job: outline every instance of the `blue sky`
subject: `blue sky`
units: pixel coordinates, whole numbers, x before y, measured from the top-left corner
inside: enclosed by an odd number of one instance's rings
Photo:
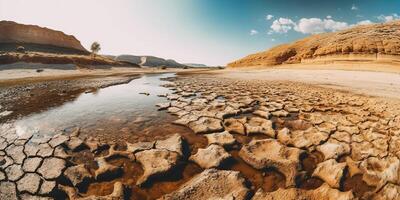
[[[261,51],[282,43],[286,43],[313,34],[345,29],[358,24],[378,23],[391,20],[400,19],[400,0],[342,0],[336,1],[312,0],[165,0],[49,0],[0,0],[0,20],[12,20],[20,23],[35,24],[59,30],[76,36],[86,48],[94,41],[99,41],[102,46],[101,53],[117,55],[122,54],[151,55],[174,59],[180,62],[204,63],[211,65],[224,65],[229,62],[255,52]]]

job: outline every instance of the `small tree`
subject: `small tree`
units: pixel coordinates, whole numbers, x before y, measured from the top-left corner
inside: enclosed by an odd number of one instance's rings
[[[101,47],[99,43],[97,42],[93,42],[91,46],[91,50],[94,57],[95,58],[97,53],[101,50]]]

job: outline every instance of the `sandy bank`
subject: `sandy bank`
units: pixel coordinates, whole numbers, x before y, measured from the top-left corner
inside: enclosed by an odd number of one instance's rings
[[[321,69],[303,67],[299,66],[298,68],[289,69],[284,67],[265,69],[233,69],[235,70],[230,69],[214,72],[219,76],[228,78],[252,80],[255,79],[261,80],[282,81],[294,81],[314,84],[326,87],[344,90],[366,95],[396,98],[400,98],[400,73],[391,72],[361,71],[343,70],[336,68],[320,70]]]
[[[90,70],[86,69],[74,70],[50,69],[46,69],[39,73],[34,69],[16,69],[0,70],[0,86],[6,86],[15,84],[26,83],[41,81],[45,81],[65,79],[70,79],[92,77],[118,76],[125,75],[130,75],[148,73],[164,73],[168,72],[197,71],[201,71],[205,69],[176,69],[172,68],[164,70],[159,69],[155,68],[130,68],[118,67],[114,67],[110,69],[102,69]]]

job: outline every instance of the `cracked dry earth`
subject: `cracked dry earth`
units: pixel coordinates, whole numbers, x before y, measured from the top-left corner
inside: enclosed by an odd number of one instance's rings
[[[161,140],[131,143],[102,143],[92,137],[81,136],[78,129],[70,133],[62,133],[50,138],[28,135],[17,136],[12,126],[4,124],[0,134],[0,199],[225,199],[311,199],[347,200],[352,199],[400,199],[400,111],[398,101],[356,95],[349,93],[297,83],[258,81],[243,81],[200,76],[183,76],[169,79],[171,83],[164,86],[171,88],[171,93],[165,95],[167,102],[156,105],[177,118],[172,123],[187,128],[188,135],[172,134]]]

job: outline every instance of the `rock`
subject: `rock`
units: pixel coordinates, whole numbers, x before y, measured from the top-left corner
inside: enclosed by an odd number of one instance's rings
[[[71,155],[67,154],[64,149],[65,148],[63,148],[60,146],[56,147],[54,150],[54,155],[52,156],[60,158],[65,159],[69,158]]]
[[[330,185],[333,188],[339,188],[341,179],[343,175],[345,167],[346,167],[346,163],[337,163],[335,159],[330,159],[318,164],[316,169],[314,170],[313,175],[320,178]]]
[[[96,139],[92,137],[90,137],[85,140],[85,144],[88,148],[89,146],[90,151],[96,153],[98,150],[103,149],[109,146],[107,145],[109,144],[103,144],[101,143]]]
[[[176,120],[172,123],[179,125],[188,126],[189,124],[190,123],[198,120],[200,117],[196,115],[192,114],[187,114],[181,117],[177,120]]]
[[[377,186],[377,189],[381,188],[385,184],[388,182],[399,184],[400,182],[399,172],[400,170],[400,160],[395,157],[388,157],[383,159],[379,159],[375,157],[370,157],[361,162],[360,169],[363,175],[363,180],[369,185],[373,186]]]
[[[115,166],[108,163],[107,162],[104,157],[100,157],[96,159],[97,165],[98,163],[98,168],[95,172],[95,179],[98,180],[105,180],[112,179],[121,175],[122,173],[123,172],[121,167]]]
[[[165,149],[171,151],[177,152],[178,154],[182,156],[183,154],[183,141],[182,137],[178,134],[175,134],[171,136],[164,140],[157,140],[155,144],[155,148],[160,149]]]
[[[282,188],[278,188],[278,190],[271,192],[266,192],[261,189],[258,190],[253,197],[252,200],[278,200],[282,199],[287,200],[317,200],[321,199],[328,200],[356,200],[351,191],[344,192],[338,191],[340,190],[330,188],[328,184],[324,183],[318,188],[314,190],[305,190],[294,188],[290,188],[286,189]]]
[[[304,131],[299,130],[293,131],[292,130],[290,137],[291,137],[291,141],[289,143],[298,148],[303,148],[321,144],[322,142],[327,140],[329,138],[329,134],[325,132],[318,131],[316,128],[312,127]]]
[[[39,151],[37,152],[37,156],[44,157],[48,157],[52,155],[54,151],[54,150],[51,146],[46,143],[42,144],[40,144],[39,147]]]
[[[281,110],[277,111],[271,112],[272,115],[278,117],[285,117],[289,115],[290,114],[286,111],[284,110]]]
[[[285,145],[290,144],[291,140],[290,131],[289,129],[285,127],[285,128],[282,129],[278,131],[277,136],[278,141]]]
[[[271,115],[268,111],[258,110],[252,113],[255,115],[263,118],[269,119]]]
[[[238,155],[247,163],[257,169],[272,168],[276,169],[285,175],[286,179],[286,186],[291,186],[295,185],[295,179],[301,166],[300,165],[300,155],[305,151],[295,148],[291,147],[287,147],[281,144],[273,139],[266,139],[262,140],[253,140],[248,144],[243,146]]]
[[[49,194],[55,189],[56,183],[57,182],[53,181],[42,180],[42,182],[39,192],[39,194],[43,195],[47,195]]]
[[[357,126],[338,126],[338,131],[341,131],[346,132],[352,135],[354,134],[358,134],[360,132]]]
[[[350,143],[351,141],[351,135],[349,133],[340,131],[337,131],[331,135],[331,138],[341,142]]]
[[[125,143],[127,144],[127,149],[126,151],[133,153],[140,152],[138,151],[148,150],[153,148],[155,144],[155,142],[139,142],[137,143],[132,143],[134,144],[129,143]]]
[[[180,158],[180,155],[176,152],[169,151],[164,149],[150,149],[152,150],[147,150],[139,152],[135,154],[137,161],[140,162],[144,170],[144,172],[142,176],[137,180],[137,185],[141,185],[147,183],[148,179],[168,172],[174,168],[177,165]]]
[[[22,146],[15,146],[13,144],[6,148],[6,153],[13,159],[15,163],[20,164],[22,164],[24,159],[25,159],[25,155],[23,151],[24,147]]]
[[[47,143],[51,144],[49,145],[54,148],[62,144],[63,144],[69,140],[69,137],[65,135],[61,134],[59,134],[55,136]]]
[[[226,131],[230,132],[228,133],[237,134],[246,135],[244,124],[248,120],[245,118],[238,119],[232,118],[228,118],[230,119],[225,119],[223,124]]]
[[[8,180],[12,181],[16,181],[20,179],[24,174],[23,169],[22,171],[21,165],[14,164],[12,165],[11,165],[5,169],[6,175],[7,173]]]
[[[275,131],[272,126],[272,121],[268,120],[258,117],[253,117],[245,124],[247,135],[258,134],[264,134],[274,138],[275,136]]]
[[[24,150],[25,154],[29,157],[33,156],[37,156],[36,155],[39,150],[39,146],[36,144],[32,143],[28,143],[27,145],[26,143]]]
[[[214,133],[205,135],[208,141],[209,146],[210,145],[213,144],[217,144],[222,146],[224,147],[228,147],[236,143],[236,141],[233,135],[232,135],[227,131],[223,131],[225,132]]]
[[[240,172],[212,169],[208,169],[197,175],[190,180],[184,184],[177,190],[160,198],[162,200],[182,200],[215,199],[228,199],[243,200],[248,198],[250,191],[245,184],[245,179],[238,173]]]
[[[84,146],[84,144],[83,140],[79,139],[81,138],[75,137],[71,137],[70,141],[67,142],[67,145],[70,150],[75,151],[79,150],[80,149]]]
[[[9,200],[18,200],[17,195],[16,187],[15,183],[11,182],[0,182],[0,199]]]
[[[221,120],[213,118],[205,117],[200,117],[198,120],[193,122],[189,123],[189,128],[190,128],[197,134],[203,134],[217,132],[224,130],[221,124]]]
[[[65,160],[58,158],[45,158],[41,166],[38,170],[38,174],[39,172],[45,179],[49,180],[58,178],[66,167],[66,163]]]
[[[190,159],[191,160],[198,164],[200,167],[205,168],[218,168],[222,163],[231,158],[230,154],[224,150],[224,148],[216,144],[212,144],[207,147],[207,148],[203,149],[199,148],[196,154],[191,156]]]
[[[400,186],[390,183],[389,183],[383,187],[376,195],[374,195],[372,199],[375,200],[391,200],[400,199]]]
[[[349,154],[350,152],[350,147],[348,144],[341,142],[339,142],[333,139],[329,139],[327,142],[321,145],[316,147],[316,149],[324,155],[324,159],[326,160],[331,159],[335,159],[343,155]]]
[[[168,102],[164,103],[159,103],[155,105],[160,108],[157,110],[164,110],[168,108],[168,106],[169,108],[171,104],[169,103],[171,102]]]
[[[92,177],[89,171],[85,168],[84,164],[80,164],[80,165],[73,166],[66,169],[64,172],[65,177],[66,177],[71,181],[72,185],[78,188],[80,188],[85,186],[88,184]]]
[[[112,159],[120,157],[124,157],[129,159],[133,161],[135,161],[135,157],[133,153],[129,151],[121,150],[117,150],[116,144],[112,144],[110,148],[109,149],[108,155],[107,155],[101,158],[103,158],[107,161],[108,161]]]
[[[75,189],[71,187],[60,185],[60,189],[64,191],[67,195],[69,199],[78,200],[123,200],[129,198],[125,196],[124,189],[125,191],[124,185],[120,182],[118,181],[114,183],[114,186],[113,191],[110,195],[104,196],[98,196],[90,195],[92,196],[81,197]]]
[[[24,161],[23,166],[23,171],[28,172],[35,172],[37,170],[41,163],[43,159],[39,157],[30,157],[32,158],[28,158]]]
[[[4,172],[0,171],[0,182],[7,179],[6,178],[6,177]]]
[[[37,196],[25,193],[23,194],[21,194],[20,197],[21,200],[51,200],[54,198],[49,197]]]
[[[23,178],[20,179],[17,183],[17,188],[19,192],[27,192],[31,194],[35,194],[39,190],[39,186],[41,181],[40,176],[35,173],[26,173]]]

